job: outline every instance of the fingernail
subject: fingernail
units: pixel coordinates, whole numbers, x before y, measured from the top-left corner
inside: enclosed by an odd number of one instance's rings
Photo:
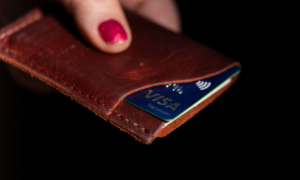
[[[101,23],[98,28],[99,31],[101,36],[105,42],[113,44],[120,43],[121,43],[127,40],[127,35],[125,31],[120,23],[112,19],[110,20],[108,20]]]

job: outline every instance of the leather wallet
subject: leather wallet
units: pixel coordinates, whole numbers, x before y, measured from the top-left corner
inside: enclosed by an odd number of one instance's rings
[[[164,137],[190,119],[202,109],[212,102],[227,89],[236,80],[237,76],[227,85],[212,96],[190,110],[169,125],[164,127],[165,122],[127,103],[122,101],[124,97],[146,88],[173,83],[184,83],[196,81],[217,75],[234,66],[241,66],[238,62],[219,53],[184,36],[171,32],[132,13],[125,12],[132,31],[133,39],[131,46],[124,52],[117,54],[106,54],[95,49],[83,40],[72,22],[71,17],[65,14],[64,10],[60,9],[51,10],[49,6],[48,8],[37,8],[33,10],[4,28],[0,32],[0,58],[5,62],[31,75],[52,86],[105,120],[132,136],[141,143],[150,144],[157,137]]]

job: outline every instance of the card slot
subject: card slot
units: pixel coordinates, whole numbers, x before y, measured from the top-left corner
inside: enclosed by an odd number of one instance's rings
[[[129,49],[122,53],[113,55],[100,52],[87,45],[78,35],[70,33],[68,28],[49,14],[45,16],[40,9],[36,9],[0,31],[0,57],[6,62],[34,76],[52,86],[101,117],[110,121],[115,125],[135,136],[144,142],[151,142],[164,124],[160,121],[149,117],[143,113],[138,117],[131,115],[122,101],[127,96],[135,92],[151,87],[175,83],[186,83],[201,80],[221,73],[234,66],[240,66],[239,63],[229,58],[187,38],[169,31],[126,11],[127,17],[135,37]],[[44,34],[52,38],[40,38]],[[141,111],[131,110],[135,113]]]

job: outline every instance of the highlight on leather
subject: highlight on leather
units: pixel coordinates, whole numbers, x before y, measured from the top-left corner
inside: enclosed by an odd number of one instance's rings
[[[216,75],[234,66],[240,66],[239,63],[184,36],[176,34],[131,13],[126,13],[134,38],[129,49],[119,54],[106,54],[95,49],[85,42],[76,32],[72,32],[68,26],[70,22],[66,23],[50,13],[45,13],[39,8],[34,10],[0,31],[0,58],[6,62],[34,76],[52,86],[101,117],[142,142],[148,144],[152,142],[155,138],[165,136],[191,118],[198,112],[222,93],[228,86],[206,101],[191,110],[167,128],[162,129],[164,122],[134,107],[122,102],[123,98],[134,92],[154,86],[176,83],[182,83],[196,81]]]

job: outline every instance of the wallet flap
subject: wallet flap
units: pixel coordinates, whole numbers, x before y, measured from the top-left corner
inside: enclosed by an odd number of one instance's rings
[[[54,86],[67,94],[73,94],[75,99],[77,98],[84,102],[84,106],[90,106],[107,115],[113,111],[125,96],[137,91],[153,86],[171,83],[181,83],[194,81],[218,74],[237,64],[236,62],[218,53],[183,36],[178,35],[163,28],[147,21],[131,13],[126,14],[134,36],[131,46],[125,52],[117,54],[107,54],[94,49],[81,40],[75,37],[69,29],[56,20],[52,15],[45,15],[39,10],[35,10],[25,17],[27,21],[22,20],[13,27],[8,30],[1,31],[0,36],[0,53],[5,57],[10,57],[23,65],[42,75]]]
[[[0,58],[6,62],[34,76],[52,86],[101,117],[142,142],[148,144],[156,138],[165,136],[185,122],[210,103],[221,94],[234,82],[236,78],[219,92],[195,107],[166,127],[165,122],[127,103],[122,102],[123,98],[132,93],[149,87],[172,83],[182,83],[200,80],[219,74],[234,66],[241,66],[238,62],[231,59],[186,37],[171,32],[140,17],[129,12],[125,12],[133,34],[132,44],[126,51],[118,54],[106,54],[95,49],[83,40],[70,18],[63,9],[55,8],[48,6],[48,10],[37,8],[0,31]]]

